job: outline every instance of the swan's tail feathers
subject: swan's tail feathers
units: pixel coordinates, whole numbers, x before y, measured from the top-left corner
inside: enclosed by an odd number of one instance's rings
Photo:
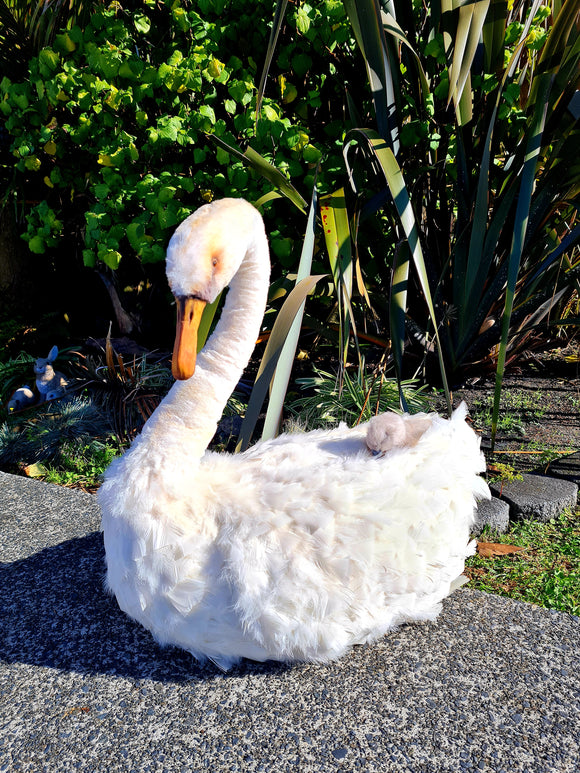
[[[456,590],[469,582],[469,578],[462,574],[452,581],[450,585],[450,589],[449,593],[451,594]]]
[[[457,421],[465,421],[466,418],[469,412],[466,402],[462,401],[459,405],[453,412],[452,416],[452,420]]]
[[[217,656],[208,656],[208,658],[222,673],[226,673],[235,665],[239,662],[239,659],[223,657]]]

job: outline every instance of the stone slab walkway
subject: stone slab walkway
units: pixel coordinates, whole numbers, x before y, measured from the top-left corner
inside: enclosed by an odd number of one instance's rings
[[[159,648],[145,631],[124,616],[103,590],[104,556],[97,503],[91,495],[0,473],[0,771],[60,772],[181,771],[353,771],[449,773],[457,771],[571,773],[580,769],[580,684],[578,654],[580,619],[467,589],[458,590],[447,601],[436,623],[403,627],[372,646],[356,648],[348,657],[326,667],[247,663],[225,676],[212,667],[200,668],[186,652]]]

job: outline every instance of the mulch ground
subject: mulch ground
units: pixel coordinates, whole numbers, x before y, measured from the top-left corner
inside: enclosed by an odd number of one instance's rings
[[[542,467],[551,456],[565,455],[580,450],[580,359],[557,350],[538,355],[531,355],[506,372],[503,384],[500,418],[493,457],[494,461],[508,464],[519,471],[529,471]],[[475,429],[482,435],[482,446],[489,460],[491,414],[496,377],[492,376],[475,379],[453,393],[454,405],[461,399],[467,401]]]

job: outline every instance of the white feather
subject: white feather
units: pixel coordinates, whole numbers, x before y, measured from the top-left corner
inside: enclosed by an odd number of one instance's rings
[[[260,326],[268,285],[268,249],[261,218],[247,202],[227,200],[205,207],[179,228],[179,239],[170,247],[172,280],[182,293],[198,293],[217,239],[226,279],[234,276],[219,326],[201,355],[193,378],[175,385],[126,455],[112,464],[99,494],[107,559],[107,582],[123,610],[151,631],[159,643],[180,645],[199,659],[209,658],[225,669],[244,656],[255,660],[326,661],[342,656],[351,645],[372,641],[400,623],[437,617],[442,599],[452,591],[473,548],[468,541],[477,498],[490,496],[480,473],[485,468],[477,437],[465,422],[466,407],[462,404],[448,421],[433,414],[414,443],[374,457],[366,447],[367,426],[282,435],[237,455],[204,452],[225,403],[249,357]],[[194,275],[196,287],[190,286],[183,265]],[[221,279],[211,276],[212,295]]]

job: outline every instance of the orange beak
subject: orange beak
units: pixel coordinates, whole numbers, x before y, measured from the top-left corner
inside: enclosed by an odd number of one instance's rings
[[[190,378],[195,370],[197,347],[198,330],[201,318],[206,302],[193,296],[177,296],[176,300],[177,306],[177,328],[172,360],[172,375],[179,380],[184,380]]]

